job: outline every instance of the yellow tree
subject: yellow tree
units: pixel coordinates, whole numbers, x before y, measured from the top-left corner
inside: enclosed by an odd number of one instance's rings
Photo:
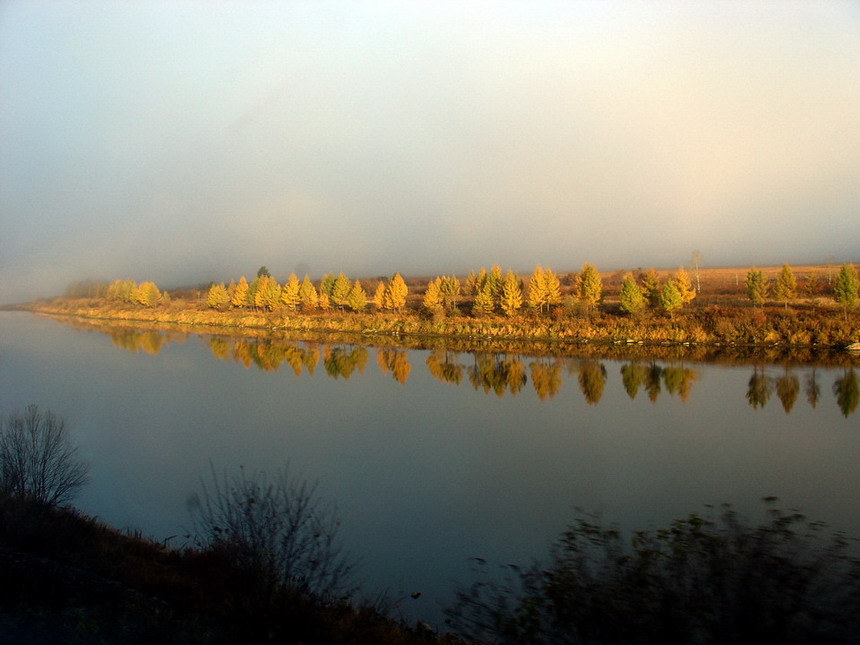
[[[232,296],[231,303],[233,307],[244,307],[248,305],[247,301],[249,286],[245,277],[242,276],[236,286]]]
[[[530,306],[541,311],[547,301],[546,284],[544,277],[544,272],[541,266],[537,265],[530,279],[528,287],[528,302]]]
[[[632,314],[636,314],[644,308],[645,304],[645,297],[631,274],[627,274],[623,282],[620,294],[620,306],[622,310]]]
[[[312,311],[317,308],[318,302],[318,295],[316,290],[308,275],[306,274],[299,289],[298,295],[303,311],[306,312]]]
[[[498,264],[494,264],[486,278],[486,283],[488,287],[488,291],[494,301],[494,305],[497,303],[500,297],[503,286],[503,278],[501,268]]]
[[[138,287],[134,281],[127,279],[125,280],[114,280],[109,286],[106,292],[106,297],[110,300],[132,304],[137,302],[137,293]]]
[[[642,293],[648,305],[653,308],[660,306],[660,297],[661,289],[658,275],[653,268],[649,268],[642,277]]]
[[[475,297],[473,307],[473,313],[478,316],[492,313],[494,309],[494,302],[489,285],[485,283],[484,287],[480,289]]]
[[[384,297],[384,304],[386,308],[399,311],[405,306],[408,288],[402,277],[398,271],[389,282],[385,290]]]
[[[595,265],[588,263],[584,263],[576,281],[577,298],[590,310],[596,307],[600,301],[602,296],[602,281]]]
[[[453,312],[456,308],[457,300],[461,287],[459,280],[455,275],[439,277],[439,290],[443,305],[449,312]]]
[[[278,306],[281,296],[282,291],[281,287],[275,279],[269,275],[261,275],[253,281],[258,285],[254,291],[254,306],[260,308],[272,311]]]
[[[681,297],[682,304],[687,304],[693,300],[696,296],[696,292],[692,285],[691,279],[683,267],[679,267],[679,268],[675,275],[672,279]]]
[[[326,292],[322,291],[319,293],[318,304],[319,308],[326,313],[331,307],[331,305],[329,296]]]
[[[352,286],[348,295],[347,302],[348,306],[355,312],[362,312],[366,308],[367,302],[366,292],[361,285],[359,280],[356,280]]]
[[[210,308],[221,310],[229,304],[229,297],[226,289],[223,283],[218,284],[212,284],[207,295],[207,303]]]
[[[856,269],[853,264],[843,264],[838,275],[834,285],[834,300],[843,307],[846,322],[847,320],[848,310],[853,308],[857,303],[860,296],[860,280]]]
[[[783,302],[786,309],[789,301],[797,297],[797,282],[790,267],[786,262],[783,266],[774,286],[774,295],[777,301]]]
[[[378,312],[379,311],[386,307],[385,306],[385,285],[383,282],[379,282],[375,291],[372,301]]]
[[[281,290],[280,301],[288,311],[295,312],[297,309],[299,301],[299,297],[300,285],[295,274],[290,274],[287,283],[286,282]]]
[[[674,281],[669,279],[665,284],[661,292],[660,302],[663,309],[670,314],[683,305],[683,299]]]
[[[521,307],[523,303],[523,297],[519,282],[515,274],[510,269],[506,275],[503,285],[500,304],[503,311],[509,317],[514,316]]]
[[[464,293],[467,295],[473,295],[476,293],[475,286],[477,282],[477,277],[474,271],[470,270],[464,282],[463,287]]]
[[[485,285],[487,281],[488,277],[485,268],[481,267],[474,281],[472,290],[472,294],[476,296]]]
[[[560,286],[560,282],[556,275],[552,272],[551,268],[547,267],[544,272],[545,297],[547,308],[560,303],[561,299]]]
[[[767,296],[768,286],[764,278],[762,271],[758,270],[753,266],[748,272],[747,277],[745,281],[745,285],[748,296],[754,306],[763,304]]]
[[[161,294],[154,282],[146,281],[141,283],[137,289],[136,297],[138,303],[146,307],[154,307],[158,304]]]
[[[428,313],[433,314],[441,310],[443,301],[440,286],[442,280],[438,277],[431,281],[430,281],[425,291],[422,301],[422,306]]]
[[[339,273],[334,282],[331,289],[330,294],[332,304],[341,309],[348,305],[349,294],[353,285],[348,278],[342,273]]]

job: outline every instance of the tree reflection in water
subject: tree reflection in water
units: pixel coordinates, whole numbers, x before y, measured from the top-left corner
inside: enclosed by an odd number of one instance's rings
[[[596,405],[602,397],[606,380],[607,372],[602,363],[592,359],[586,359],[581,362],[578,379],[580,388],[586,402],[590,405]]]
[[[648,367],[638,362],[625,363],[621,366],[620,371],[624,388],[630,399],[635,399],[648,374]]]
[[[754,372],[749,381],[746,397],[750,405],[755,409],[766,406],[772,392],[772,383],[768,376],[765,374],[763,366],[754,366]]]
[[[836,397],[838,406],[845,418],[856,411],[860,397],[860,386],[856,372],[853,368],[845,369],[843,376],[835,381],[833,387],[833,391]]]
[[[331,377],[336,379],[340,377],[347,381],[355,371],[362,373],[368,361],[368,352],[366,348],[362,347],[353,347],[350,349],[343,347],[336,347],[326,346],[323,351],[323,362],[326,373]]]
[[[809,403],[812,408],[816,408],[821,392],[821,388],[817,381],[817,374],[816,369],[814,366],[811,373],[806,378],[805,392]]]
[[[604,362],[594,357],[526,357],[516,353],[495,350],[471,352],[472,364],[467,367],[461,359],[462,352],[450,350],[441,340],[427,355],[425,363],[431,376],[442,383],[460,385],[466,376],[474,390],[499,396],[519,394],[530,380],[536,396],[542,401],[550,400],[559,392],[563,383],[562,368],[571,376],[576,375],[579,389],[588,405],[597,405],[603,397],[608,376]],[[368,347],[356,344],[327,344],[314,341],[296,341],[265,336],[258,338],[236,338],[216,335],[204,339],[204,344],[217,359],[272,372],[286,365],[296,376],[313,375],[322,353],[325,372],[330,378],[348,380],[355,372],[362,373],[368,361]],[[671,361],[661,364],[654,360],[634,360],[620,364],[621,383],[628,397],[633,401],[643,389],[653,404],[664,390],[685,403],[699,377],[697,371],[685,365],[682,357],[681,362]],[[753,409],[764,408],[775,393],[787,415],[794,410],[801,391],[801,379],[794,371],[787,359],[783,359],[783,373],[778,376],[769,376],[764,363],[755,364],[746,391],[746,400]],[[122,326],[97,328],[109,335],[115,347],[131,352],[155,355],[175,342],[184,342],[190,334],[184,331],[142,330]],[[860,382],[851,360],[845,359],[843,374],[833,381],[832,390],[838,407],[844,417],[852,415],[860,405]],[[389,374],[400,384],[405,384],[410,376],[409,350],[398,347],[381,347],[376,350],[377,365],[382,373]],[[811,408],[817,408],[822,389],[817,368],[813,366],[803,377],[803,392]]]
[[[561,372],[561,364],[558,360],[541,359],[532,362],[529,364],[532,382],[535,391],[541,401],[553,398],[560,388],[562,383]]]
[[[782,404],[786,414],[790,413],[798,397],[800,389],[799,379],[794,375],[789,373],[787,366],[785,366],[785,373],[776,380],[775,388],[777,396]]]
[[[408,378],[411,369],[406,350],[394,349],[387,348],[377,350],[377,362],[382,373],[386,373],[390,371],[395,380],[401,384],[405,384]]]

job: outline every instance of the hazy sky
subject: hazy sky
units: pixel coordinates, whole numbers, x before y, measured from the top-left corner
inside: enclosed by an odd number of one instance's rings
[[[496,263],[527,273],[537,262],[567,272],[590,260],[602,268],[678,266],[698,248],[706,265],[851,260],[860,258],[860,2],[248,2],[50,2],[6,0],[0,3],[0,302],[12,302],[60,292],[72,278],[156,280],[162,287],[251,276],[262,263],[283,281],[290,271],[343,271],[354,276],[441,274]]]

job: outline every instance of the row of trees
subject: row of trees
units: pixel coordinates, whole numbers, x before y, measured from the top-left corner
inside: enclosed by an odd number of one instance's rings
[[[367,294],[359,280],[352,281],[344,274],[325,274],[317,288],[306,274],[301,284],[293,273],[283,286],[262,269],[250,284],[243,275],[237,284],[231,281],[226,287],[223,283],[210,285],[207,295],[207,303],[209,307],[220,310],[250,308],[268,311],[284,310],[290,312],[302,311],[307,313],[318,310],[327,311],[331,309],[364,311],[368,304]],[[373,298],[373,303],[380,309],[399,311],[405,306],[408,287],[398,272],[388,282],[380,282]]]
[[[471,271],[464,282],[464,295],[472,299],[472,312],[476,315],[499,313],[512,317],[525,305],[538,312],[548,312],[562,303],[561,281],[551,268],[536,267],[527,285],[510,269],[503,277],[500,265],[494,265],[488,272],[482,267],[478,273]],[[671,311],[691,301],[696,295],[685,269],[681,269],[662,287],[655,271],[651,269],[643,276],[641,286],[630,274],[625,278],[621,294],[621,308],[628,313],[637,313],[648,306]],[[601,277],[595,265],[586,262],[572,280],[573,290],[572,300],[587,312],[594,311],[603,300],[603,286]],[[422,302],[423,308],[430,314],[455,310],[461,284],[455,276],[440,276],[429,283]]]
[[[662,286],[655,270],[650,268],[641,278],[641,285],[635,280],[632,274],[627,274],[623,281],[619,298],[621,309],[630,314],[636,314],[647,308],[660,309],[670,314],[693,300],[696,296],[696,291],[693,287],[689,276],[682,266]]]
[[[154,282],[146,281],[138,285],[131,279],[124,280],[116,280],[109,284],[105,292],[105,297],[110,301],[127,304],[138,304],[143,306],[152,308],[169,300],[168,292],[160,290]]]
[[[510,269],[503,275],[500,265],[493,265],[488,273],[483,267],[477,272],[471,271],[462,283],[455,275],[438,276],[429,282],[421,299],[421,309],[431,315],[457,313],[461,297],[470,303],[473,316],[482,316],[497,313],[513,318],[525,307],[540,313],[550,312],[561,305],[590,313],[600,306],[603,299],[603,282],[595,265],[585,262],[578,274],[570,276],[571,294],[562,298],[562,282],[551,268],[538,265],[526,283]],[[219,310],[247,308],[266,311],[308,312],[333,310],[362,312],[372,303],[378,311],[402,311],[406,306],[409,289],[399,272],[388,280],[380,280],[371,299],[359,280],[351,280],[344,274],[326,274],[316,286],[306,274],[301,282],[293,273],[284,284],[278,283],[263,266],[250,284],[243,275],[238,282],[211,284],[207,294],[207,306]],[[619,295],[620,310],[634,316],[647,309],[672,313],[691,302],[697,294],[687,270],[680,268],[662,283],[655,269],[624,276]],[[770,297],[786,306],[800,295],[814,295],[820,291],[818,282],[813,274],[806,276],[803,285],[799,285],[789,265],[785,264],[776,279],[768,282],[761,271],[752,266],[743,285],[753,306],[762,306]],[[131,280],[115,280],[104,291],[105,297],[112,301],[153,307],[168,300],[167,292],[161,292],[153,282],[144,282],[138,285]],[[833,297],[846,311],[858,303],[858,276],[853,264],[844,264],[834,282]]]
[[[747,295],[754,306],[762,306],[771,293],[776,301],[782,303],[787,307],[788,303],[798,297],[799,291],[798,283],[791,268],[788,264],[784,264],[777,278],[771,282],[766,281],[762,271],[753,267],[748,271],[745,283]],[[837,303],[842,306],[847,314],[847,310],[856,306],[858,299],[858,289],[860,285],[857,272],[854,266],[850,264],[843,264],[833,286],[833,296]],[[807,295],[814,295],[818,290],[817,280],[810,273],[803,287]]]

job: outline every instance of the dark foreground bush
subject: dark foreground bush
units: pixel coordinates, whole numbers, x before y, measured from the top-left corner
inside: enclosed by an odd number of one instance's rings
[[[144,645],[228,645],[261,643],[296,644],[403,645],[460,642],[406,627],[369,605],[324,602],[286,587],[274,588],[264,602],[256,593],[259,582],[255,573],[236,566],[233,555],[218,548],[169,549],[158,542],[122,533],[69,507],[50,507],[0,493],[0,640],[1,644],[54,645],[58,643]]]
[[[254,575],[258,584],[257,592],[264,598],[280,587],[327,602],[347,600],[351,594],[349,581],[353,565],[342,553],[337,534],[339,523],[334,507],[323,504],[316,495],[315,486],[303,479],[289,476],[285,469],[270,478],[264,471],[248,475],[241,468],[237,475],[218,477],[213,469],[210,486],[203,485],[203,499],[192,509],[198,547],[226,553],[237,567]]]
[[[63,420],[49,411],[42,411],[35,404],[31,404],[21,413],[14,412],[0,422],[0,491],[19,498],[25,498],[44,505],[58,505],[68,502],[87,481],[88,465],[79,457],[77,448],[71,441]]]
[[[627,539],[618,531],[582,517],[553,544],[549,566],[523,569],[509,564],[501,581],[488,575],[484,561],[478,563],[475,583],[458,592],[456,604],[448,610],[449,621],[461,634],[482,642],[531,643],[860,643],[860,561],[847,554],[849,543],[840,535],[824,538],[822,525],[809,522],[803,515],[770,509],[769,521],[759,526],[746,526],[728,505],[715,521],[694,515],[672,523],[668,529],[639,532]]]

